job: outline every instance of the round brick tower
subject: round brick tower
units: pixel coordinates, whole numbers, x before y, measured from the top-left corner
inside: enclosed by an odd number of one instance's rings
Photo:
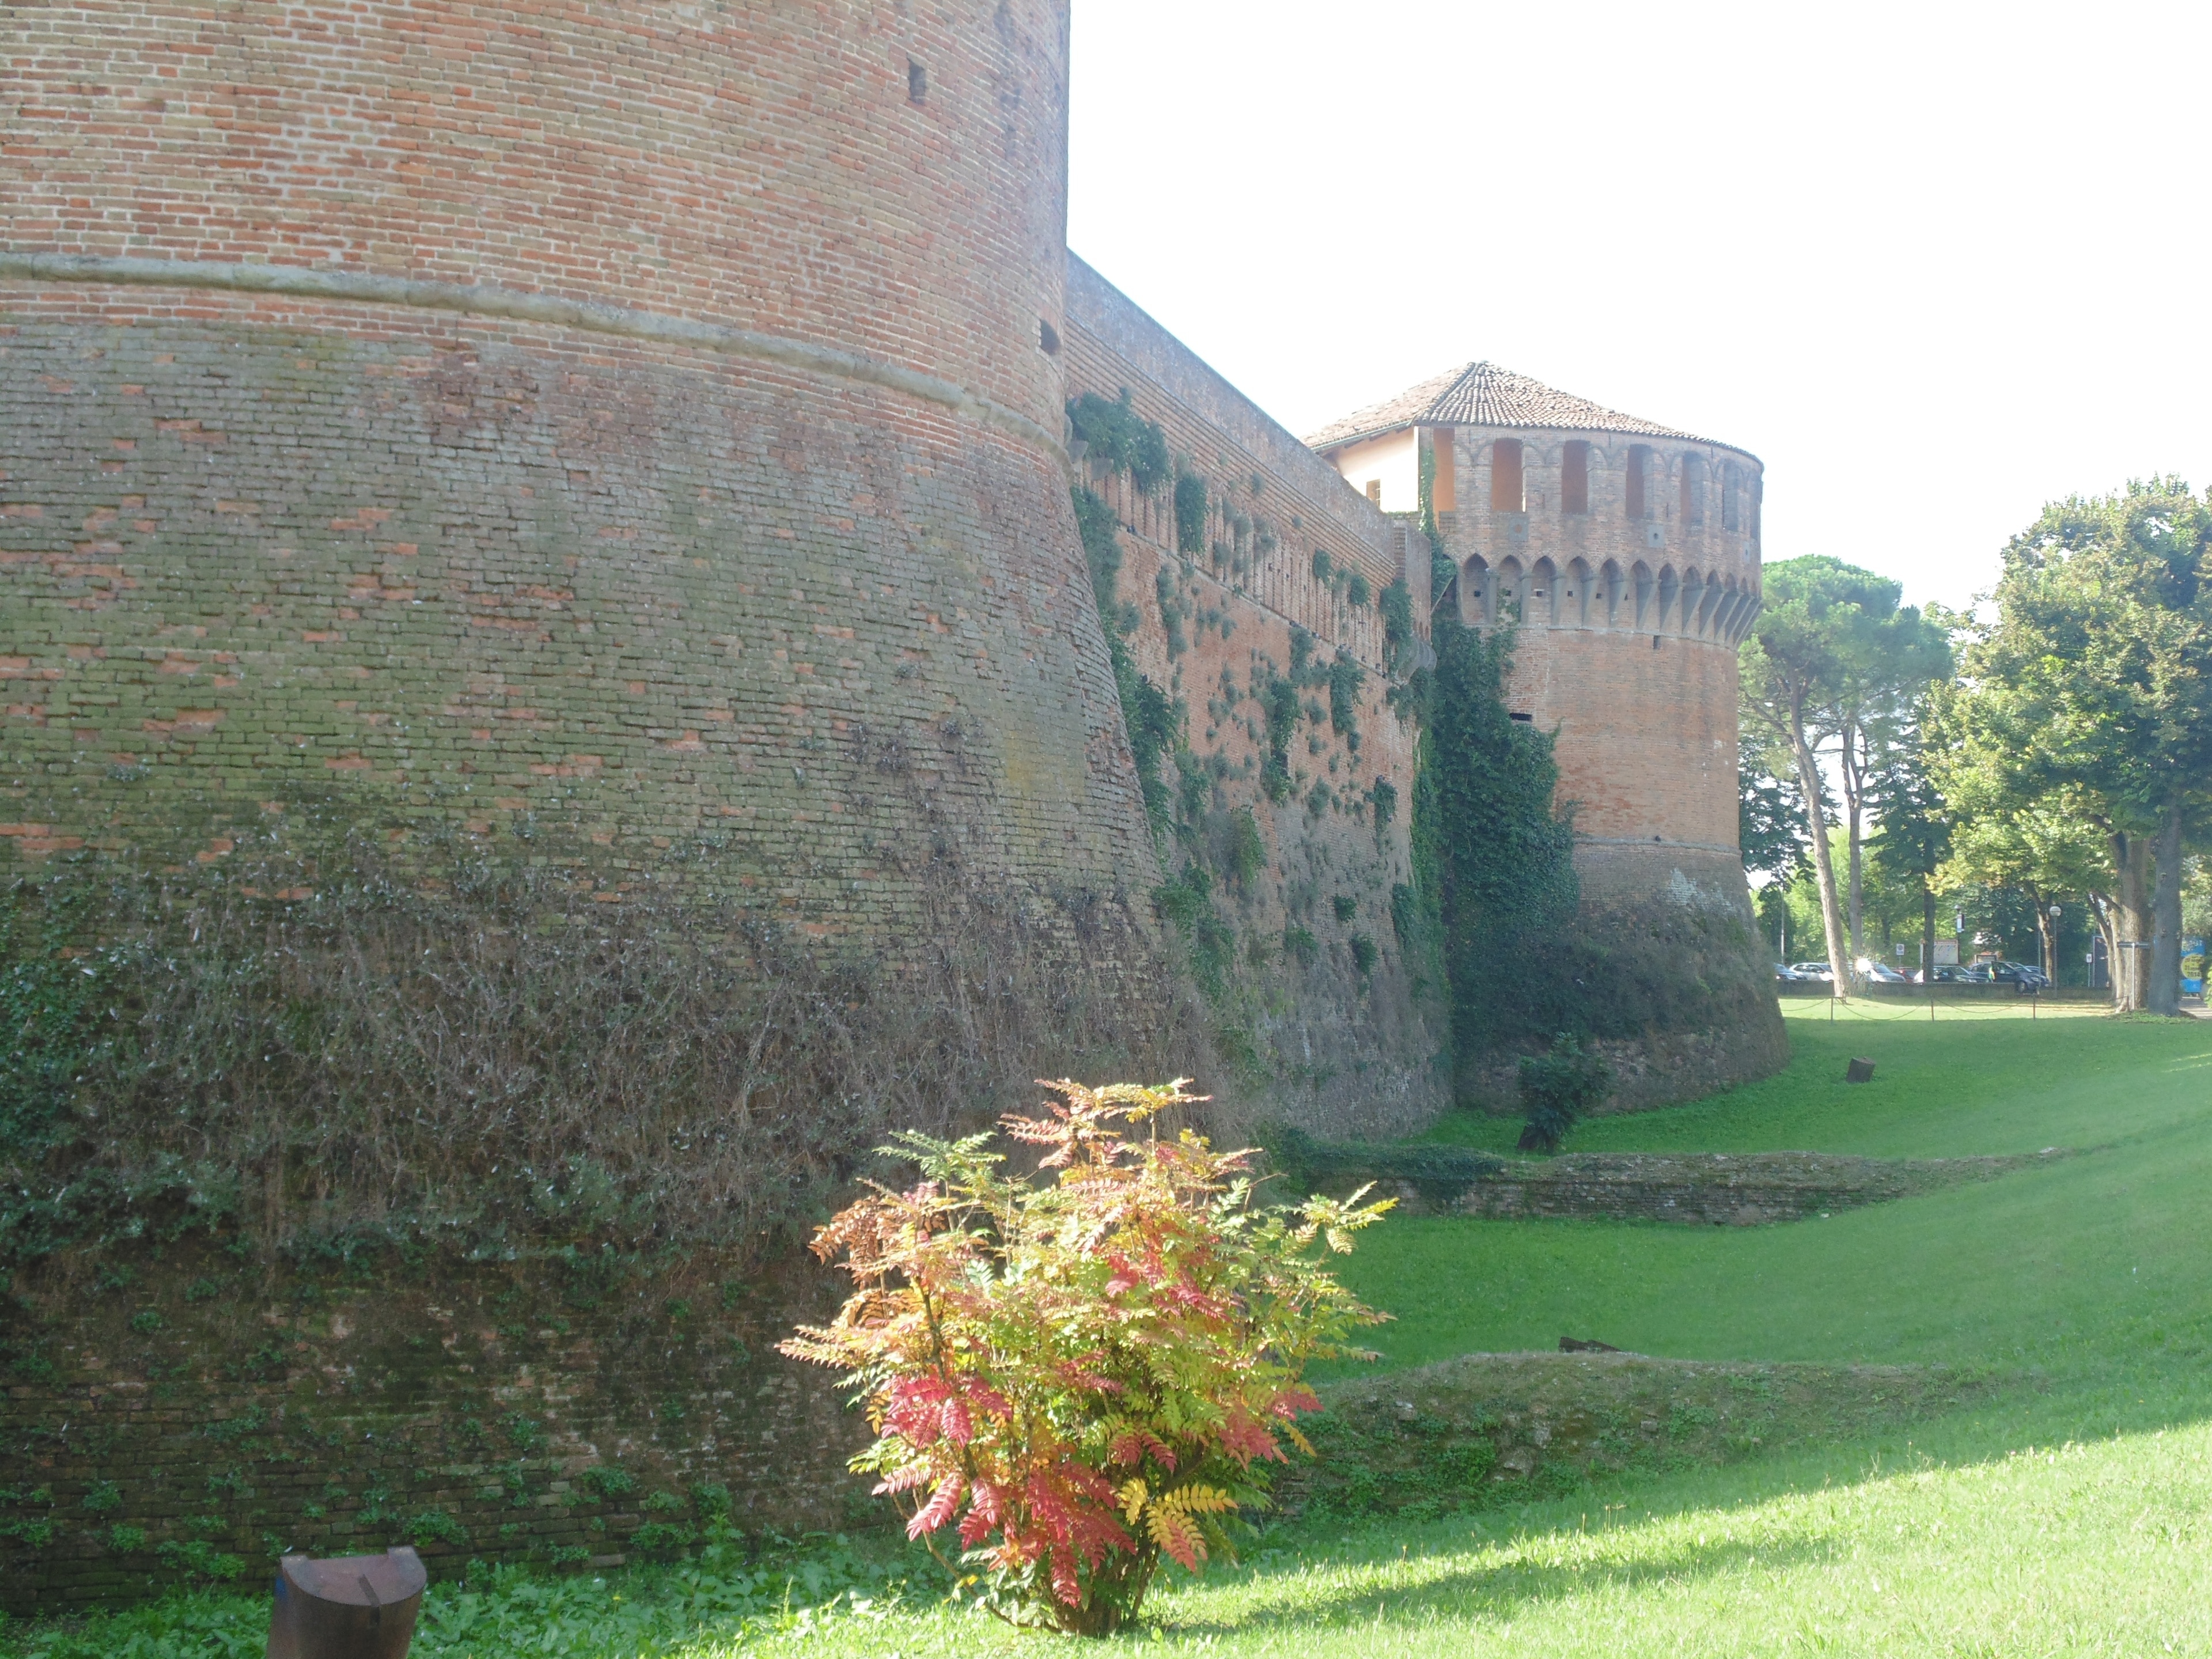
[[[1742,902],[1745,884],[1738,841],[1738,649],[1759,610],[1760,464],[1749,454],[1618,416],[1610,424],[1471,425],[1450,432],[1456,498],[1445,537],[1457,568],[1461,617],[1474,626],[1518,621],[1510,698],[1515,713],[1555,733],[1561,799],[1577,804],[1577,867],[1588,900],[1643,896],[1685,883],[1731,905]]]
[[[390,0],[337,9],[277,0],[216,10],[185,0],[101,1],[10,15],[15,125],[0,172],[10,212],[0,260],[0,621],[5,837],[19,866],[74,849],[173,844],[219,859],[239,831],[315,804],[418,842],[433,828],[471,848],[575,865],[611,893],[672,859],[823,935],[895,931],[907,854],[932,838],[1017,890],[1111,885],[1151,854],[1066,486],[1058,343],[1064,266],[1066,1],[569,8]]]
[[[1701,937],[1644,973],[1731,983],[1724,1007],[1701,1005],[1654,1067],[1653,1093],[1677,1097],[1773,1069],[1784,1050],[1770,985],[1753,935],[1738,837],[1738,649],[1759,611],[1761,463],[1749,453],[1611,410],[1483,362],[1462,367],[1335,423],[1307,441],[1387,509],[1413,510],[1421,472],[1432,467],[1434,501],[1463,623],[1474,627],[1515,623],[1511,713],[1554,734],[1560,803],[1573,805],[1584,927],[1594,935],[1652,934],[1648,915],[1702,912]]]

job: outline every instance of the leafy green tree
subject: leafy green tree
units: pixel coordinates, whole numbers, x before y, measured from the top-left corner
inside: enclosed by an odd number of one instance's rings
[[[1881,828],[1870,853],[1875,872],[1887,882],[1917,890],[1923,925],[1920,962],[1923,970],[1933,966],[1939,869],[1951,852],[1952,828],[1948,805],[1930,771],[1925,702],[1907,740],[1898,746],[1889,763],[1874,780],[1871,799]]]
[[[1740,742],[1739,844],[1747,874],[1765,874],[1777,883],[1789,879],[1800,869],[1809,867],[1809,848],[1805,821],[1792,786],[1774,775],[1762,745],[1748,735]]]
[[[1764,585],[1765,608],[1741,659],[1743,727],[1755,736],[1778,775],[1786,770],[1796,784],[1812,848],[1830,965],[1839,990],[1850,986],[1863,935],[1863,842],[1872,787],[1908,738],[1913,711],[1929,683],[1949,673],[1949,646],[1942,627],[1902,604],[1899,584],[1826,556],[1809,556],[1767,567]],[[1846,837],[1848,889],[1839,889],[1829,842],[1820,761],[1824,754],[1834,763]]]
[[[2212,514],[2179,479],[2134,482],[2118,495],[2056,502],[2006,547],[1995,619],[1972,631],[1959,712],[1980,763],[1999,775],[2010,799],[2060,793],[2109,837],[2123,945],[2149,941],[2150,951],[2122,950],[2114,962],[2118,1005],[2177,1012],[2185,854],[2212,805]]]
[[[2087,898],[2099,915],[2109,915],[2114,875],[2110,837],[2062,791],[2032,800],[2004,802],[1995,810],[1977,810],[1960,824],[1942,871],[1942,884],[1960,889],[1974,884],[2017,890],[2033,904],[2045,966],[2056,980],[2058,971],[2057,936],[2049,911],[2051,904],[2069,896]]]

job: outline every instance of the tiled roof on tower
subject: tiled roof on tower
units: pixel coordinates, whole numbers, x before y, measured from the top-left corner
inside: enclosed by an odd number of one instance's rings
[[[1425,380],[1390,399],[1343,417],[1304,439],[1309,447],[1321,451],[1411,426],[1459,426],[1551,428],[1689,439],[1695,435],[1607,408],[1486,362],[1476,362]]]

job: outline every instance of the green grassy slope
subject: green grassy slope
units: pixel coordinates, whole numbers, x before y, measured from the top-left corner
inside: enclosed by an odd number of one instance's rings
[[[1398,1320],[1375,1338],[1390,1364],[1415,1364],[1462,1352],[1553,1346],[1565,1334],[1669,1357],[1896,1363],[1920,1360],[2093,1366],[2117,1344],[2136,1350],[2181,1342],[2193,1353],[2212,1334],[2212,1023],[2118,1023],[2093,1018],[1875,1021],[1835,1027],[1802,1015],[1790,1022],[1796,1057],[1780,1078],[1698,1105],[1587,1125],[1571,1149],[1818,1150],[1924,1156],[2082,1147],[2095,1149],[1993,1182],[1777,1228],[1708,1229],[1621,1223],[1407,1219],[1372,1230],[1345,1276]],[[1854,1087],[1838,1080],[1850,1054],[1877,1059],[1876,1082]]]
[[[2156,1128],[2197,1122],[2212,1113],[2212,1023],[2114,1019],[2079,1004],[2031,1020],[2025,1008],[2002,1003],[1943,1009],[1932,1024],[1923,1011],[1900,1005],[1850,1005],[1832,1025],[1823,1003],[1784,1003],[1793,1062],[1776,1077],[1679,1108],[1590,1120],[1575,1131],[1567,1151],[1824,1151],[1894,1158],[2032,1152],[2048,1146],[2092,1146]],[[1425,1138],[1504,1152],[1513,1149],[1521,1121],[1455,1112]],[[1859,1086],[1842,1081],[1847,1059],[1855,1055],[1877,1061],[1875,1080]]]

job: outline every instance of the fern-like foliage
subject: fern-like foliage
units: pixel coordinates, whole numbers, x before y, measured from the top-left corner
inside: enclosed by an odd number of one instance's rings
[[[886,1151],[917,1164],[920,1179],[903,1191],[878,1184],[818,1231],[813,1249],[854,1276],[855,1291],[830,1326],[800,1328],[781,1351],[843,1371],[879,1437],[854,1463],[908,1510],[909,1536],[930,1540],[954,1523],[965,1553],[947,1568],[982,1577],[989,1606],[1017,1622],[1102,1634],[1131,1620],[1163,1556],[1195,1573],[1212,1553],[1233,1549],[1227,1527],[1238,1513],[1266,1503],[1267,1465],[1310,1447],[1294,1419],[1320,1406],[1302,1377],[1315,1359],[1366,1356],[1348,1338],[1384,1317],[1353,1298],[1322,1265],[1389,1205],[1314,1197],[1294,1207],[1254,1205],[1249,1151],[1219,1152],[1194,1133],[1155,1133],[1160,1116],[1197,1102],[1183,1085],[1086,1086],[1062,1079],[1039,1115],[1004,1119],[1006,1137],[1039,1150],[1036,1177],[1009,1177],[988,1137],[947,1142],[910,1133]]]

